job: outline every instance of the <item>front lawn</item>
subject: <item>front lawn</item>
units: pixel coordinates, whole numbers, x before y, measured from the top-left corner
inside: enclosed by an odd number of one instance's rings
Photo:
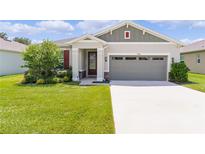
[[[20,133],[25,134],[36,133],[51,134],[78,133],[76,134],[87,133],[91,134],[100,133],[114,133],[114,126],[111,102],[111,99],[109,86],[79,86],[75,83],[71,84],[62,84],[64,83],[53,85],[18,85],[17,83],[22,79],[22,75],[15,75],[9,76],[0,77],[0,133]]]
[[[184,84],[184,86],[188,87],[189,88],[197,90],[203,92],[205,92],[205,76],[204,74],[200,74],[190,73],[188,75],[189,83]]]

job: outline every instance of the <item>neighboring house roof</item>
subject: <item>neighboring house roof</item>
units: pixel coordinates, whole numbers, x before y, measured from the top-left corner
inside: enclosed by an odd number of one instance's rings
[[[195,52],[205,50],[205,40],[203,40],[201,41],[195,42],[188,45],[182,48],[181,49],[181,53]]]
[[[19,52],[23,52],[27,46],[28,45],[24,45],[24,44],[13,41],[5,40],[1,38],[0,39],[0,50],[13,51]]]
[[[99,32],[94,34],[94,36],[100,36],[106,33],[114,30],[126,25],[129,26],[129,25],[141,30],[145,33],[149,33],[153,35],[168,41],[168,42],[172,42],[178,45],[183,46],[184,46],[184,43],[181,42],[173,39],[171,38],[156,32],[152,30],[142,26],[133,22],[129,21],[123,21],[119,23],[118,24],[107,28]]]

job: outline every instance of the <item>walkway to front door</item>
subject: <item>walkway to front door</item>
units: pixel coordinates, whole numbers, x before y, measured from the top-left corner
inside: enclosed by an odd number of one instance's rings
[[[205,93],[186,88],[169,82],[163,81],[111,81],[111,92],[116,132],[117,133],[205,133]]]

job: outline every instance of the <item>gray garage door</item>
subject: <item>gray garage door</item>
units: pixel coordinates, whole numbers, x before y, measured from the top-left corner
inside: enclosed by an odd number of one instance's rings
[[[167,57],[165,56],[110,56],[110,76],[111,80],[152,80],[159,81],[166,80],[167,76]]]

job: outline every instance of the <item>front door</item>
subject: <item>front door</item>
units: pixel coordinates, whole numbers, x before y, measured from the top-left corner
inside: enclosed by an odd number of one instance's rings
[[[97,52],[88,52],[88,75],[97,75]]]

